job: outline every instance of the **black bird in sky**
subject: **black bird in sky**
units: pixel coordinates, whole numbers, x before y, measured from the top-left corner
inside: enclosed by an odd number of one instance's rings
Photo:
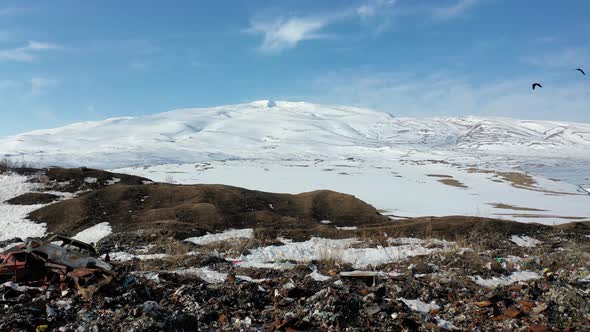
[[[538,83],[534,83],[532,84],[532,88],[534,91],[536,87],[542,88],[542,85]]]
[[[583,69],[579,68],[575,68],[577,69],[573,69],[580,72],[581,74],[586,75],[586,74]]]

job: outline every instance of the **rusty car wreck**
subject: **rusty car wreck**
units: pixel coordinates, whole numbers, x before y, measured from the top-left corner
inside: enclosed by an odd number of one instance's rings
[[[58,284],[62,287],[71,287],[77,289],[80,296],[87,299],[93,295],[99,288],[110,283],[114,277],[111,265],[99,258],[95,249],[92,245],[63,236],[57,235],[45,240],[28,238],[21,244],[16,245],[0,254],[0,281],[24,284],[47,285]]]

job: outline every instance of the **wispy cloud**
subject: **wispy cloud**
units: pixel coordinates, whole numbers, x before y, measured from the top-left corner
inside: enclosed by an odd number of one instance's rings
[[[434,18],[445,20],[456,18],[461,16],[468,10],[477,4],[480,0],[457,0],[456,3],[449,6],[440,7],[436,7],[432,9],[432,14]]]
[[[311,15],[291,16],[287,17],[283,16],[267,18],[255,18],[250,21],[250,25],[246,32],[257,35],[262,35],[264,39],[259,49],[266,53],[271,53],[275,54],[285,50],[294,48],[303,41],[328,38],[328,34],[321,32],[328,26],[346,21],[360,20],[363,24],[374,23],[373,30],[381,33],[389,24],[389,11],[395,4],[398,0],[368,0],[355,7],[349,7],[337,8],[332,11],[319,14]]]
[[[580,121],[590,122],[590,113],[585,111],[590,101],[590,94],[586,82],[576,82],[553,80],[546,81],[542,90],[533,92],[530,87],[531,77],[516,77],[509,79],[486,82],[480,82],[474,78],[444,71],[428,75],[399,72],[378,72],[350,70],[330,73],[317,78],[312,85],[314,91],[305,99],[324,103],[352,105],[374,108],[400,116],[420,117],[425,116],[458,116],[471,115]]]
[[[55,50],[63,49],[63,47],[59,45],[50,43],[33,41],[29,41],[26,45],[21,47],[9,49],[0,49],[0,61],[30,62],[35,60],[39,53]]]
[[[254,35],[262,35],[263,39],[260,49],[263,53],[276,54],[288,49],[293,49],[305,40],[323,39],[329,37],[323,30],[332,25],[344,22],[355,22],[366,28],[373,35],[379,34],[391,28],[394,17],[408,15],[424,15],[442,20],[449,20],[461,16],[482,0],[455,0],[453,4],[443,7],[439,6],[435,7],[418,5],[413,7],[411,5],[405,9],[398,6],[398,0],[364,0],[355,6],[335,8],[331,11],[312,15],[284,16],[275,16],[268,18],[255,18],[250,20],[250,25],[245,31]]]
[[[56,79],[44,77],[34,77],[30,80],[31,88],[31,93],[34,94],[39,94],[52,87],[58,86],[61,82],[61,81]]]
[[[291,17],[287,18],[281,17],[270,20],[264,20],[258,19],[250,21],[250,26],[247,32],[254,34],[263,34],[263,42],[260,48],[261,51],[269,53],[275,53],[296,47],[298,43],[307,40],[325,38],[318,32],[333,21],[333,18],[329,16],[317,16],[313,17]]]
[[[372,18],[378,16],[382,10],[392,7],[396,4],[397,0],[372,0],[374,1],[369,1],[357,7],[356,10],[357,15],[362,19]]]
[[[590,65],[590,49],[586,48],[568,48],[562,50],[532,55],[523,59],[526,63],[544,67],[553,67],[557,68],[560,67],[564,68],[569,67],[577,67],[586,65]]]
[[[396,11],[394,11],[397,0],[370,0],[357,7],[355,11],[360,19],[362,24],[370,27],[373,35],[378,35],[386,31],[391,27]]]

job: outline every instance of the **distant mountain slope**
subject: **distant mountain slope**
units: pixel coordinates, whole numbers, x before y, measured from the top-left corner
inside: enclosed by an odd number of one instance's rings
[[[531,121],[502,118],[397,118],[389,114],[360,108],[320,105],[300,102],[259,101],[251,103],[210,108],[177,110],[149,116],[113,118],[102,121],[78,123],[59,128],[34,131],[0,139],[0,157],[16,158],[45,165],[83,165],[109,168],[126,166],[192,162],[215,159],[266,158],[288,158],[341,157],[345,155],[382,155],[386,150],[393,158],[412,150],[425,151],[455,151],[463,153],[496,153],[526,156],[566,157],[590,160],[590,124],[584,124],[548,121]]]

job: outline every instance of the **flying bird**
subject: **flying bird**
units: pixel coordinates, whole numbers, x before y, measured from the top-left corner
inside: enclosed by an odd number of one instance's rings
[[[542,85],[538,83],[534,83],[532,84],[532,88],[534,91],[536,87],[542,88]]]
[[[580,72],[581,74],[586,75],[586,73],[580,68],[575,68],[577,69],[573,69]]]

